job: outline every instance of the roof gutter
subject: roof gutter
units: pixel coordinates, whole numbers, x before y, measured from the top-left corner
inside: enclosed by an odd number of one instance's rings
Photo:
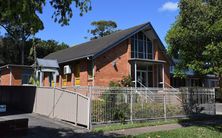
[[[25,65],[20,65],[10,64],[6,64],[8,65],[1,66],[0,69],[4,68],[15,67],[20,67],[33,68],[31,66]]]
[[[81,57],[68,60],[57,62],[60,64],[67,63],[68,62],[72,62],[73,61],[82,59],[87,58],[87,59],[94,56],[93,54],[89,54],[91,55],[83,56]],[[92,59],[93,59],[93,58],[92,57]]]

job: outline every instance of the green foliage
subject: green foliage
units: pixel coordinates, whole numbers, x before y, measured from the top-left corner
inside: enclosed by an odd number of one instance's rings
[[[123,76],[122,80],[119,82],[121,82],[121,86],[126,87],[132,87],[133,85],[132,79],[130,75],[126,76]]]
[[[222,132],[221,134],[222,126],[222,125],[217,123],[213,124],[215,125],[200,125],[187,127],[175,129],[176,130],[163,131],[153,132],[137,135],[133,137],[135,138],[222,138]]]
[[[57,41],[53,40],[46,40],[36,39],[34,43],[36,47],[37,58],[43,58],[49,54],[60,50],[68,48],[68,45],[64,43],[58,43]],[[33,54],[29,54],[28,58],[29,60],[28,62],[32,64],[33,62],[34,64]],[[26,50],[28,51],[32,51],[33,49],[32,50],[33,45],[33,41],[31,40],[29,40],[30,45],[28,46],[30,50]]]
[[[109,86],[110,87],[132,87],[133,85],[132,79],[130,75],[126,76],[123,76],[121,80],[119,81],[110,81]]]
[[[101,37],[103,37],[107,35],[109,35],[119,30],[115,29],[117,28],[117,26],[116,22],[112,21],[109,21],[102,20],[98,21],[95,21],[91,23],[91,26],[95,27],[94,28],[90,30],[87,31],[93,36],[89,39],[93,40],[91,39],[97,39]]]
[[[36,79],[34,74],[30,77],[29,84],[35,85],[39,87],[40,85],[40,83],[38,79]]]
[[[5,37],[0,40],[0,55],[1,59],[4,63],[5,64],[19,64],[20,62],[20,55],[19,51],[15,49],[16,46],[12,39],[9,37]],[[38,58],[42,58],[49,54],[53,52],[67,48],[69,46],[63,43],[59,43],[53,40],[47,40],[35,39],[34,45],[35,43],[36,47],[37,55]],[[25,54],[24,63],[27,65],[32,65],[34,62],[33,55],[33,51],[30,56],[30,51],[32,51],[33,43],[33,40],[30,39],[24,43],[25,51],[24,56]]]
[[[111,81],[110,80],[109,87],[120,87],[121,85],[119,82]]]
[[[6,35],[12,38],[15,44],[19,51],[19,55],[21,58],[21,64],[24,64],[25,52],[25,44],[24,44],[28,38],[32,35],[36,34],[39,31],[44,29],[44,26],[42,21],[39,16],[39,15],[43,13],[43,8],[48,1],[44,0],[10,0],[4,1],[6,0],[0,0],[0,27],[1,27],[7,32]],[[50,0],[49,2],[51,6],[52,6],[54,11],[52,17],[54,20],[54,22],[57,22],[63,26],[64,25],[68,25],[70,20],[73,16],[73,12],[72,5],[75,5],[76,8],[80,10],[80,14],[81,16],[85,13],[91,10],[91,1],[89,0],[70,0],[62,1],[54,0]]]
[[[16,48],[15,44],[14,44],[12,39],[10,38],[3,38],[1,39],[0,40],[0,57],[4,65],[5,64],[12,63],[17,64],[21,61],[17,60],[19,59],[19,53],[17,49]]]
[[[204,75],[210,73],[220,76],[222,75],[221,57],[222,45],[221,47],[222,37],[222,1],[218,0],[203,2],[203,0],[180,0],[179,5],[180,11],[176,21],[168,32],[166,37],[166,41],[168,45],[168,51],[172,56],[177,57],[180,61],[180,63],[176,65],[177,71],[175,76],[182,76],[184,71],[188,68],[193,69],[196,73],[200,75]]]
[[[129,115],[129,104],[125,103],[121,103],[123,104],[119,104],[115,110],[113,111],[114,113],[114,120],[120,120],[120,123],[125,124],[126,123],[127,115]]]

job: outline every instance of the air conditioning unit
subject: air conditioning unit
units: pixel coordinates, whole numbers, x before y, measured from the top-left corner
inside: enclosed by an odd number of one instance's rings
[[[65,65],[64,68],[64,74],[71,74],[71,67],[69,65]]]

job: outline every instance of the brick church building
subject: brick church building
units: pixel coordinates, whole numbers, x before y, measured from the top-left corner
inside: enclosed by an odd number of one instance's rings
[[[54,53],[52,53],[45,57],[45,59],[56,59],[60,65],[59,74],[56,79],[56,83],[57,87],[82,86],[108,86],[111,81],[117,81],[121,80],[123,76],[127,76],[130,75],[137,86],[150,87],[161,87],[170,85],[170,73],[169,69],[173,62],[170,57],[166,54],[166,50],[160,39],[151,24],[152,23],[147,23],[127,29],[119,31],[110,35],[94,40],[68,48]]]

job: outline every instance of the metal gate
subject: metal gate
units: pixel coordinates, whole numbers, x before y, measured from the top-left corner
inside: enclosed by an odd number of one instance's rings
[[[66,121],[74,123],[77,125],[86,126],[89,130],[90,128],[90,99],[87,97],[78,93],[72,92],[67,90],[56,88],[37,88],[36,93],[34,105],[33,112],[36,113],[47,116],[51,118],[57,118]]]

